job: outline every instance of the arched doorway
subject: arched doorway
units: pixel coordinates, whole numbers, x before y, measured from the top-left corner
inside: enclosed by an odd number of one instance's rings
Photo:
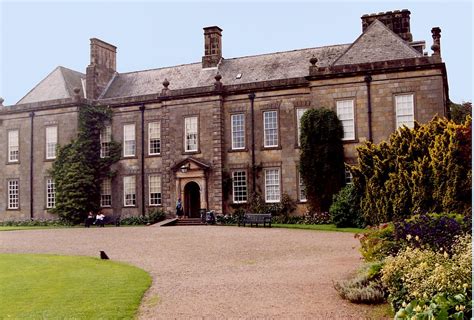
[[[192,181],[186,184],[184,188],[184,210],[185,216],[192,218],[199,218],[200,216],[199,210],[201,205],[200,198],[200,187],[196,182]]]

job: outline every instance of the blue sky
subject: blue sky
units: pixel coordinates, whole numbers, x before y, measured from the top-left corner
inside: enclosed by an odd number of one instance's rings
[[[5,99],[4,105],[14,104],[58,65],[84,72],[89,62],[89,38],[96,37],[118,46],[117,66],[118,72],[127,72],[195,62],[200,61],[203,54],[203,26],[219,25],[223,30],[223,56],[228,58],[272,52],[353,42],[361,33],[361,16],[365,14],[406,8],[411,11],[411,30],[414,40],[426,40],[429,54],[432,43],[430,28],[438,26],[442,29],[441,54],[447,66],[451,101],[455,102],[472,101],[472,20],[473,10],[471,1],[453,2],[442,1],[392,2],[385,1],[305,2],[170,2],[147,1],[143,2],[119,1],[96,2],[88,1],[63,3],[59,1],[47,2],[34,1],[26,2],[4,0],[0,5],[0,96]]]

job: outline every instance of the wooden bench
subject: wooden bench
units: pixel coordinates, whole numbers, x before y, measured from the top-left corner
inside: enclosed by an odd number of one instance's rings
[[[240,220],[239,218],[238,224],[239,228],[242,224],[245,227],[246,224],[250,224],[251,227],[255,224],[256,227],[258,227],[258,224],[263,224],[264,228],[268,225],[271,229],[271,225],[272,215],[270,214],[257,214],[247,213],[242,216]]]

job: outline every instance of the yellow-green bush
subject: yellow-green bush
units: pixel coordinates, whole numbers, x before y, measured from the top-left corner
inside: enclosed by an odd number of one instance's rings
[[[441,293],[445,293],[451,295],[462,293],[466,291],[470,294],[472,290],[472,238],[469,234],[461,237],[454,243],[451,256],[445,251],[435,251],[428,249],[408,247],[400,252],[394,257],[388,257],[383,268],[382,283],[389,293],[389,300],[395,309],[400,308],[403,302],[408,302],[414,299],[427,299]]]
[[[359,159],[359,164],[350,168],[354,178],[354,186],[361,199],[360,206],[365,222],[371,225],[376,225],[386,222],[403,219],[417,213],[442,212],[456,212],[470,215],[472,205],[471,192],[472,165],[471,153],[472,149],[471,126],[471,118],[461,125],[443,118],[435,118],[430,122],[424,125],[416,124],[413,130],[403,126],[390,136],[389,140],[376,145],[370,142],[358,147]]]

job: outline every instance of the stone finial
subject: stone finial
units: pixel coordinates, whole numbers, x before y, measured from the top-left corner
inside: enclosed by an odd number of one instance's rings
[[[1,97],[0,98],[0,106],[3,106],[4,99]]]
[[[214,85],[216,90],[220,90],[224,87],[223,86],[222,82],[219,81],[223,78],[222,77],[218,72],[214,77],[215,81]]]
[[[81,97],[80,96],[80,88],[76,87],[74,88],[73,89],[74,94],[73,99],[75,101],[79,101]]]
[[[440,51],[441,51],[440,47],[441,29],[438,27],[433,27],[431,31],[432,32],[433,44],[431,48],[433,51],[433,55],[437,56],[441,56]]]
[[[315,66],[318,61],[318,60],[314,55],[309,59],[311,60],[309,60],[312,66]]]
[[[165,78],[163,82],[162,81],[163,87],[163,88],[161,92],[161,95],[167,95],[169,93],[170,89],[168,87],[170,83],[166,78]]]

